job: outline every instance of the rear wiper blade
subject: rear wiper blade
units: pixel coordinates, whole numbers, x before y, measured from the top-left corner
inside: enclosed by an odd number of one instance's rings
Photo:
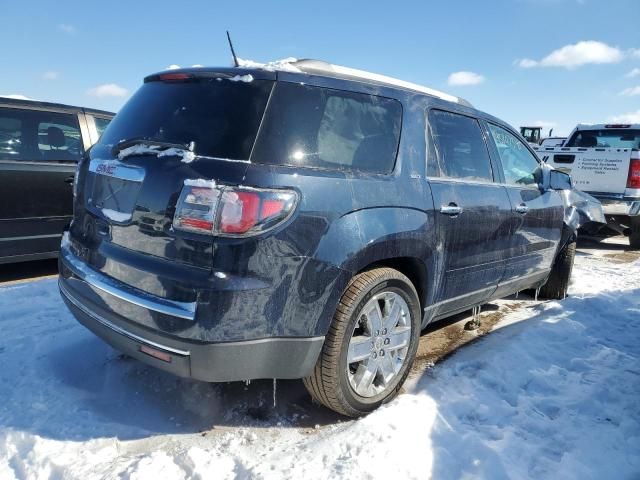
[[[145,145],[159,147],[165,149],[174,148],[184,150],[190,150],[191,145],[186,144],[174,143],[150,139],[143,137],[133,137],[133,138],[122,140],[113,146],[111,150],[112,155],[116,156],[118,153],[126,148],[138,145]]]

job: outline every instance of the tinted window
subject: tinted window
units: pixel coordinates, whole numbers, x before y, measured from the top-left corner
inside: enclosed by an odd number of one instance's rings
[[[77,161],[83,153],[82,140],[76,115],[50,112],[15,109],[1,109],[0,114],[0,159],[7,160],[36,161]]]
[[[335,169],[349,169],[379,173],[388,173],[393,169],[397,151],[401,126],[402,110],[400,103],[391,99],[370,95],[283,82],[276,84],[251,161],[263,163]]]
[[[439,162],[440,175],[445,177],[472,180],[493,180],[492,170],[487,149],[477,120],[461,115],[438,110],[432,110],[429,115],[430,129]]]
[[[99,137],[102,136],[103,133],[109,124],[111,120],[109,119],[104,118],[94,117],[94,121],[97,132]]]
[[[640,130],[622,129],[608,129],[604,130],[583,130],[575,132],[564,146],[569,147],[577,147],[592,148],[596,147],[609,148],[640,148]]]
[[[541,174],[540,164],[535,157],[528,149],[523,142],[507,130],[489,123],[489,129],[498,151],[504,172],[506,183],[517,185],[536,185],[539,183]]]
[[[102,155],[114,144],[124,139],[141,138],[183,144],[195,143],[195,153],[204,156],[248,160],[272,85],[272,81],[254,80],[249,82],[224,80],[220,78],[201,78],[180,82],[169,82],[153,81],[145,83],[126,104],[108,126],[93,151]]]
[[[22,150],[22,119],[18,111],[17,115],[13,110],[3,110],[0,110],[0,159],[5,160],[17,160],[21,156]]]
[[[82,140],[76,115],[40,112],[32,112],[37,117],[38,127],[38,149],[41,155],[44,160],[80,160],[82,153]]]

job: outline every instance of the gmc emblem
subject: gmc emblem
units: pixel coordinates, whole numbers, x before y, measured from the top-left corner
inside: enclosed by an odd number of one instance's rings
[[[116,165],[112,164],[99,164],[96,168],[96,173],[102,174],[105,175],[112,176],[116,173],[117,167]]]

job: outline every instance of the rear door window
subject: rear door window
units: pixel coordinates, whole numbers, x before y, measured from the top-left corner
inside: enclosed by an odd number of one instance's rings
[[[449,178],[476,181],[493,181],[493,174],[488,150],[481,131],[479,123],[476,119],[462,115],[441,110],[431,110],[429,114],[429,129],[438,161],[438,165],[429,165],[428,172],[430,176],[439,176]]]
[[[532,186],[537,186],[541,179],[541,169],[540,164],[536,158],[529,150],[521,140],[511,133],[503,128],[492,124],[488,124],[490,133],[496,145],[503,169],[506,183],[514,185]]]
[[[387,173],[393,170],[397,153],[402,119],[402,108],[399,102],[392,99],[371,95],[298,84],[279,82],[275,87],[251,158],[253,162],[262,163],[378,173]]]
[[[78,122],[77,115],[34,111],[33,113],[37,121],[38,141],[38,150],[42,159],[46,161],[77,161],[81,158],[83,150],[81,135]]]
[[[44,161],[75,161],[79,160],[83,152],[82,142],[77,115],[35,110],[13,109],[0,109],[0,160],[31,161],[35,162]]]

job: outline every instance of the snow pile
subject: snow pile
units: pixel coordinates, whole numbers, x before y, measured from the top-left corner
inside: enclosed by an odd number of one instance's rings
[[[0,97],[3,98],[13,99],[24,100],[34,100],[34,99],[21,94],[0,94]]]
[[[170,156],[179,156],[182,158],[180,162],[189,164],[195,160],[196,156],[193,151],[183,149],[173,148],[169,148],[159,152],[157,156],[159,157]]]
[[[248,74],[244,75],[236,75],[228,79],[229,81],[238,82],[243,82],[248,83],[253,82],[254,78],[251,74]]]
[[[256,62],[252,60],[237,58],[238,62],[238,67],[245,68],[254,68],[269,71],[277,71],[300,72],[301,70],[291,64],[299,61],[293,57],[288,57],[283,59],[265,63]]]
[[[578,253],[570,297],[560,302],[536,302],[522,298],[498,302],[505,314],[498,330],[418,375],[413,387],[389,404],[361,420],[339,422],[328,414],[326,425],[312,429],[297,424],[297,415],[268,417],[260,422],[236,409],[238,402],[220,396],[233,385],[211,385],[179,379],[119,355],[72,319],[60,299],[54,279],[0,288],[3,334],[0,338],[0,479],[47,478],[84,479],[113,478],[260,478],[264,479],[457,478],[530,478],[535,479],[640,478],[640,284],[640,262],[622,263]],[[206,180],[187,180],[184,184],[211,185]]]
[[[137,144],[121,150],[118,154],[118,158],[122,160],[130,156],[143,155],[157,155],[157,157],[173,156],[177,156],[181,157],[183,163],[190,163],[195,160],[196,156],[192,151],[186,149],[174,148],[175,147],[162,149],[162,147],[155,145]]]
[[[184,185],[187,186],[201,187],[208,188],[212,189],[216,187],[216,183],[214,180],[198,179],[185,179],[184,181]]]
[[[118,222],[123,222],[127,221],[131,219],[131,213],[120,212],[112,209],[102,208],[101,212],[105,217],[113,221]]]

